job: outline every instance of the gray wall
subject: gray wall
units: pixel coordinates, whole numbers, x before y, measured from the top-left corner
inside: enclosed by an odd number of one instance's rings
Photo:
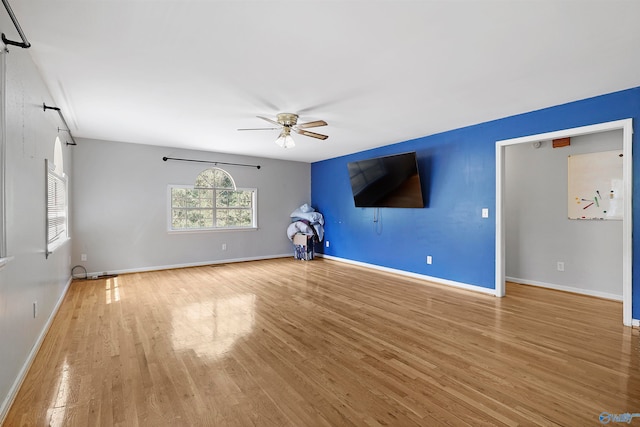
[[[529,144],[509,146],[506,150],[505,184],[506,246],[506,276],[511,280],[568,290],[607,298],[622,299],[622,221],[603,221],[567,220],[567,156],[577,154],[622,149],[622,131],[614,131],[572,138],[570,147],[552,149],[550,140],[543,142],[541,148],[535,149]],[[557,271],[557,262],[565,262],[565,272]]]
[[[73,175],[80,178],[74,181],[73,194],[75,199],[73,231],[74,247],[72,258],[74,265],[83,265],[89,273],[115,273],[238,260],[265,258],[292,254],[292,246],[286,235],[286,229],[290,222],[289,214],[297,207],[310,201],[310,165],[305,163],[176,149],[106,141],[79,139],[74,151],[75,158]],[[231,174],[238,187],[258,188],[258,231],[221,231],[190,233],[168,233],[168,210],[167,189],[169,184],[193,185],[198,174],[212,165],[198,163],[163,161],[164,156],[171,157],[259,165],[260,169],[235,166],[218,166]],[[87,261],[81,261],[81,254],[87,254]]]
[[[71,242],[67,242],[46,259],[45,254],[45,157],[53,161],[54,146],[58,127],[63,127],[56,112],[43,110],[42,104],[54,105],[36,67],[27,51],[12,46],[6,56],[6,155],[5,164],[6,236],[8,261],[0,273],[0,421],[5,413],[30,359],[47,328],[48,323],[70,280],[70,264]],[[69,175],[72,184],[74,177],[70,172],[72,164],[72,151],[65,146],[63,152],[65,173]],[[10,22],[3,16],[0,20],[0,31],[15,34]],[[38,314],[34,317],[33,302],[37,302]]]

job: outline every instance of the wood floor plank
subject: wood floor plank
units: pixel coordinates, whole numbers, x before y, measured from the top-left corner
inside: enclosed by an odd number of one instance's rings
[[[621,326],[622,306],[618,302],[509,283],[504,299],[323,259],[306,262],[279,259],[130,274],[108,279],[74,281],[5,421],[4,426],[377,426],[525,426],[599,425],[599,413],[635,413],[640,411],[640,349],[639,330]]]

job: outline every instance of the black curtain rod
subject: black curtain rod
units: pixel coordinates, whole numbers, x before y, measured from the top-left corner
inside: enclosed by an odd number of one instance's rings
[[[213,161],[198,160],[190,159],[177,158],[167,157],[163,157],[162,160],[165,161],[169,160],[182,161],[190,162],[205,163],[217,165],[220,164],[224,165],[228,165],[248,167],[254,167],[258,169],[262,168],[261,167],[260,165],[254,165],[244,164],[232,163]]]
[[[22,42],[18,42],[7,39],[4,33],[1,34],[1,38],[5,45],[12,45],[20,47],[25,49],[30,47],[31,45],[27,40],[25,35],[21,28],[13,11],[7,0],[2,0],[3,3],[16,29],[22,40]]]
[[[66,145],[73,145],[73,146],[77,145],[76,141],[75,141],[67,123],[64,117],[61,112],[61,108],[55,107],[47,106],[44,102],[43,105],[43,109],[44,111],[48,110],[52,110],[57,111],[66,129],[62,129],[58,127],[58,132],[63,131],[67,132],[69,135],[72,141],[72,143],[66,142]]]

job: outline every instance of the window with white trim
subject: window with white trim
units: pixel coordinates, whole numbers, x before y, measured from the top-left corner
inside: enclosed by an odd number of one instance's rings
[[[257,227],[256,211],[257,189],[236,188],[234,180],[228,172],[218,168],[210,168],[203,171],[196,179],[195,185],[191,186],[179,185],[169,185],[169,231],[176,231],[214,230],[227,229],[251,229]]]
[[[47,177],[46,196],[47,201],[46,214],[47,249],[46,254],[47,256],[52,253],[55,249],[69,239],[68,232],[68,183],[67,176],[61,171],[62,167],[51,163],[45,158],[45,165]]]

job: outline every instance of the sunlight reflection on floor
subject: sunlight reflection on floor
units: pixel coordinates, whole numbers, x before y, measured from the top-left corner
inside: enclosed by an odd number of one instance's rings
[[[255,294],[245,294],[232,297],[203,302],[195,303],[172,309],[172,339],[174,350],[179,351],[192,349],[201,357],[218,358],[230,351],[236,340],[252,332],[255,322]]]
[[[60,383],[54,406],[49,410],[50,416],[50,426],[52,427],[63,426],[63,423],[67,408],[67,402],[69,395],[69,387],[70,367],[65,358],[62,368]]]
[[[105,296],[106,300],[106,304],[110,304],[113,302],[120,302],[120,289],[118,283],[118,277],[106,280],[105,290],[106,288]]]

